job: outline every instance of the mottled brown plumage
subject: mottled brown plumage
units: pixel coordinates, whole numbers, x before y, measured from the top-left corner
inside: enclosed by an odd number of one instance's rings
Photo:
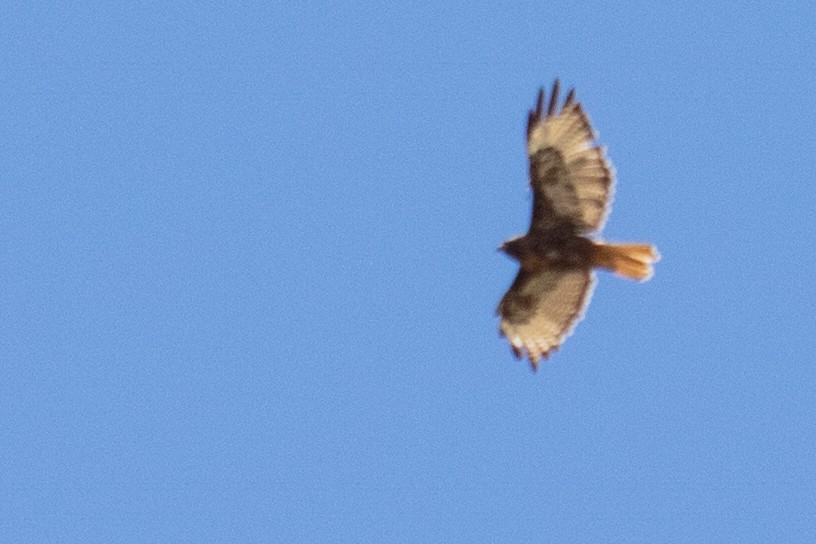
[[[527,147],[530,181],[533,192],[533,205],[531,223],[527,234],[504,242],[501,249],[520,263],[519,273],[500,303],[497,312],[501,318],[500,331],[508,340],[516,357],[527,356],[533,369],[557,349],[579,320],[590,297],[594,281],[593,267],[602,267],[628,278],[644,281],[652,275],[652,264],[660,257],[652,246],[644,244],[605,244],[587,237],[601,229],[609,211],[614,182],[613,170],[605,155],[605,150],[595,143],[596,136],[580,104],[575,101],[574,89],[570,91],[559,111],[558,104],[559,84],[556,79],[546,108],[543,88],[539,92],[535,108],[529,112],[527,130]]]

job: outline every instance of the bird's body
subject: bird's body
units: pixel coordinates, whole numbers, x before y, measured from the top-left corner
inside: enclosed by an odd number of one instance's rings
[[[551,235],[540,233],[529,234],[507,241],[502,247],[503,251],[532,270],[582,267],[591,266],[593,253],[593,242],[587,238],[567,232]]]
[[[516,356],[527,355],[534,370],[539,361],[558,348],[580,318],[589,299],[594,282],[593,267],[605,268],[627,278],[643,281],[651,277],[653,264],[659,257],[653,246],[645,244],[609,244],[593,240],[590,235],[600,230],[610,207],[614,175],[603,148],[595,144],[595,134],[586,115],[574,98],[574,91],[569,92],[562,108],[558,111],[558,82],[556,80],[546,113],[543,108],[543,89],[539,94],[536,108],[530,111],[527,130],[527,150],[530,163],[530,181],[533,191],[533,208],[530,228],[525,235],[508,240],[500,249],[521,263],[519,273],[500,303],[497,312],[501,318],[500,331],[508,340]]]

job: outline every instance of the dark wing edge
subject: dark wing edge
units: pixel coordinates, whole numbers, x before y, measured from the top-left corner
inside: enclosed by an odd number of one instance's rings
[[[507,339],[516,358],[527,357],[533,371],[537,370],[539,361],[547,358],[556,351],[582,318],[586,307],[589,302],[594,284],[594,276],[590,269],[584,269],[531,271],[522,267],[511,286],[500,302],[497,313],[501,318],[499,333]]]
[[[533,191],[533,215],[530,228],[547,230],[566,223],[573,226],[578,233],[585,233],[600,231],[610,210],[614,187],[614,169],[606,157],[605,148],[596,143],[597,136],[582,106],[575,99],[575,89],[570,89],[562,106],[558,109],[558,96],[560,85],[556,79],[550,96],[548,106],[544,109],[545,96],[544,89],[540,89],[535,108],[528,113],[527,138],[527,148],[530,161],[530,181]]]
[[[534,126],[547,118],[555,116],[574,107],[581,107],[575,101],[575,89],[571,88],[568,92],[560,112],[558,110],[558,97],[560,90],[560,82],[557,78],[553,84],[549,102],[545,116],[543,107],[545,98],[545,89],[541,87],[537,96],[536,105],[533,109],[529,110],[528,117],[527,132],[528,138]]]

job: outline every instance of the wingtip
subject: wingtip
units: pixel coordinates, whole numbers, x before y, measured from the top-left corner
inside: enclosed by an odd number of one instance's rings
[[[546,96],[543,86],[538,91],[535,107],[530,110],[528,118],[528,134],[536,122],[540,121],[543,116],[552,117],[559,114],[560,79],[556,78],[553,83],[552,89],[547,103],[546,112],[544,103]],[[575,98],[575,89],[571,88],[568,92],[560,110],[561,112],[576,105]]]
[[[548,118],[554,116],[556,111],[558,98],[560,90],[560,81],[556,78],[554,82],[550,97],[547,114]]]
[[[563,109],[566,109],[570,107],[574,104],[575,100],[575,90],[573,87],[568,93],[564,104]]]

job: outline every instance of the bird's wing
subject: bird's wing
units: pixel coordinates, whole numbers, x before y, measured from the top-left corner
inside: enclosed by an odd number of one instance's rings
[[[522,267],[512,285],[500,302],[497,312],[501,319],[499,332],[507,338],[516,357],[528,356],[534,371],[541,358],[547,358],[571,332],[583,315],[583,311],[590,299],[594,281],[592,272],[588,269],[551,269],[532,271]]]
[[[558,83],[556,79],[547,109],[544,109],[544,90],[540,90],[536,107],[529,112],[527,132],[527,149],[530,162],[530,181],[533,192],[533,210],[530,230],[548,231],[567,224],[574,232],[585,233],[601,230],[611,204],[614,182],[613,168],[605,155],[605,149],[595,142],[596,135],[585,112],[574,97],[574,89],[569,92],[562,106],[558,107]]]

